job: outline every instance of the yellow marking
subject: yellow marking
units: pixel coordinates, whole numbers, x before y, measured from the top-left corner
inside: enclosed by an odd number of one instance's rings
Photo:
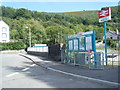
[[[106,54],[102,52],[97,52],[95,53],[90,53],[93,54]],[[89,53],[87,52],[71,52],[74,53]],[[120,53],[106,53],[109,54],[120,54]]]

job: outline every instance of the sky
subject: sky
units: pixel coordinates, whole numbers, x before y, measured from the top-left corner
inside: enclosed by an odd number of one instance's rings
[[[76,11],[91,10],[101,10],[102,7],[117,6],[118,6],[118,1],[120,0],[5,0],[1,2],[2,5],[11,7],[16,8],[25,8],[31,10],[42,12],[71,12]],[[96,2],[97,1],[99,2]]]
[[[119,2],[119,0],[0,0],[0,1],[5,2]]]

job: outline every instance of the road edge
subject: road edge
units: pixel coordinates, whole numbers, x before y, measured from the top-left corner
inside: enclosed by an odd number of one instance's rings
[[[24,54],[19,53],[19,55],[23,56],[23,57],[27,58],[37,65],[43,68],[54,71],[55,72],[56,72],[70,76],[75,76],[73,77],[81,78],[87,80],[93,81],[101,84],[102,83],[103,85],[103,83],[107,85],[115,86],[116,88],[116,86],[119,87],[120,85],[119,83],[109,81],[98,79],[93,78],[79,75],[71,73],[66,72],[56,69],[42,65],[36,63],[33,59],[28,56]]]

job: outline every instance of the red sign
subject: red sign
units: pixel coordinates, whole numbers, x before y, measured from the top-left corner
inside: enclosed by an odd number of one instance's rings
[[[98,12],[99,16],[99,22],[103,22],[109,20],[111,20],[111,9],[109,8],[105,8],[107,9],[104,9]]]

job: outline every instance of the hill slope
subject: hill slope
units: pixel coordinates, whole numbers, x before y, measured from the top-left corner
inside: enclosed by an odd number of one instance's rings
[[[24,41],[28,46],[29,40],[28,42],[29,38],[28,29],[26,29],[26,25],[27,27],[28,25],[31,30],[32,36],[32,45],[34,45],[36,43],[47,43],[49,44],[62,43],[60,42],[65,43],[66,39],[67,36],[70,35],[80,32],[84,32],[92,30],[96,30],[97,32],[97,40],[102,40],[103,32],[103,23],[99,23],[98,20],[98,12],[97,10],[89,11],[70,12],[62,13],[46,13],[34,11],[28,10],[23,8],[17,9],[16,9],[9,7],[1,6],[3,7],[0,7],[2,11],[0,14],[1,15],[3,20],[10,26],[11,33],[11,39],[17,40],[21,40]],[[112,20],[107,22],[107,29],[113,30],[114,32],[117,28],[118,30],[118,23],[119,19],[118,14],[118,6],[114,6],[116,7],[111,7],[112,11]]]

